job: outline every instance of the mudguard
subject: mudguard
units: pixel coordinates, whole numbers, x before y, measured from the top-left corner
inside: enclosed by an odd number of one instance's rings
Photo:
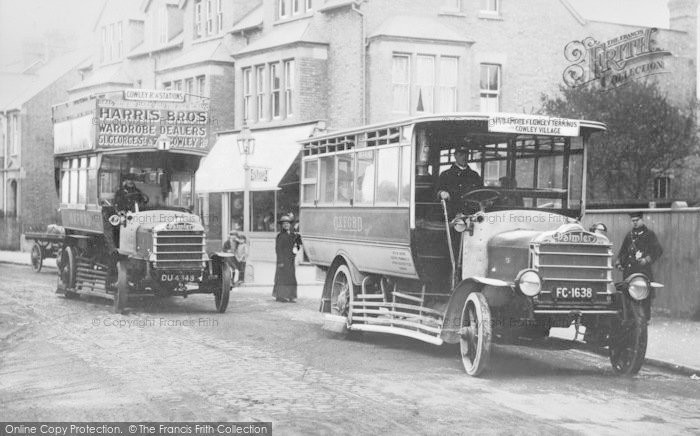
[[[481,292],[487,288],[496,292],[505,293],[509,295],[513,290],[513,285],[502,280],[483,277],[471,277],[460,282],[455,288],[451,296],[446,309],[441,331],[441,337],[445,343],[455,343],[459,342],[459,331],[461,327],[461,318],[463,308],[469,294],[473,292]],[[490,297],[487,296],[487,302]]]

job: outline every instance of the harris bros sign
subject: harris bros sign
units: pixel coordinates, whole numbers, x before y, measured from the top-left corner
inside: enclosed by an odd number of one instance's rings
[[[646,28],[622,35],[603,42],[598,41],[591,37],[578,41],[572,41],[565,46],[564,53],[566,60],[572,63],[564,70],[563,79],[569,87],[577,87],[597,83],[601,90],[605,91],[621,86],[630,81],[658,74],[668,73],[665,57],[672,55],[669,51],[656,47],[655,35],[659,30],[655,28]]]

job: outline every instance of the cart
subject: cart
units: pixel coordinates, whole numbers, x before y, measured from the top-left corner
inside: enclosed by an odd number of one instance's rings
[[[37,273],[41,271],[44,258],[56,258],[60,252],[65,239],[65,232],[63,227],[51,224],[47,226],[47,232],[29,232],[25,233],[25,239],[33,241],[30,256],[32,269]]]

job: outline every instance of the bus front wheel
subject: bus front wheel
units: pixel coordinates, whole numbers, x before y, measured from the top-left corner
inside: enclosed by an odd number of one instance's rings
[[[486,369],[489,363],[491,350],[492,330],[491,317],[489,306],[485,297],[481,292],[472,292],[468,296],[464,306],[461,319],[460,340],[460,351],[464,367],[467,373],[472,376],[478,376]]]

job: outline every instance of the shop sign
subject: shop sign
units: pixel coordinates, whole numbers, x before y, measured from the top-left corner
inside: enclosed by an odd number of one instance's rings
[[[655,35],[659,30],[655,28],[646,28],[618,36],[609,40],[601,42],[591,37],[569,42],[564,49],[565,60],[572,63],[564,70],[563,79],[569,87],[578,87],[589,84],[597,84],[603,91],[613,89],[631,81],[658,74],[668,73],[665,57],[672,55],[669,51],[656,46]]]
[[[176,103],[152,101],[140,101],[106,100],[98,100],[96,116],[94,121],[96,125],[96,139],[97,147],[102,149],[119,148],[158,148],[176,150],[206,150],[209,124],[209,114],[207,106],[185,103]]]
[[[267,182],[269,179],[269,168],[259,167],[250,167],[250,182]]]
[[[579,137],[580,127],[580,122],[576,120],[567,119],[552,117],[518,114],[506,114],[504,115],[490,115],[488,125],[489,132],[542,135],[567,136]]]

